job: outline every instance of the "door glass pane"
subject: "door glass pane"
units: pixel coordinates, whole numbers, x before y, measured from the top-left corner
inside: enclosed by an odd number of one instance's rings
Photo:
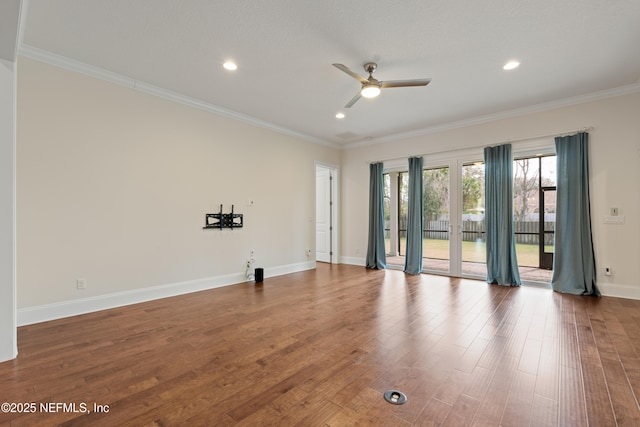
[[[540,157],[534,157],[513,161],[513,197],[514,227],[516,242],[516,250],[519,267],[539,267],[540,259],[539,233],[540,229]]]
[[[449,266],[449,168],[443,168],[427,169],[423,171],[423,216],[424,220],[423,241],[423,269],[448,272]]]
[[[544,253],[554,253],[554,241],[556,210],[556,191],[550,189],[544,191],[544,239]],[[555,188],[557,183],[556,174],[557,159],[555,155],[541,158],[541,173],[542,177],[541,182],[542,187],[550,187]]]
[[[539,233],[539,157],[525,159],[515,160],[513,170],[513,193],[514,197],[513,204],[515,227],[515,232]]]
[[[516,235],[516,252],[519,267],[528,267],[537,268],[539,267],[540,250],[539,245],[539,234],[523,234],[519,235]],[[525,272],[520,268],[521,275]]]
[[[541,183],[542,187],[556,187],[556,163],[557,159],[555,155],[551,156],[541,157],[541,176],[542,178]]]
[[[462,170],[462,216],[461,220],[462,228],[462,273],[466,275],[481,276],[486,276],[486,246],[484,222],[484,163],[478,161],[478,163],[463,165]]]
[[[398,251],[399,255],[403,256],[405,255],[406,243],[407,216],[408,208],[408,172],[400,172],[398,179],[399,188],[398,215],[398,242],[399,246]]]
[[[383,185],[384,191],[383,202],[385,230],[384,229],[385,243],[385,253],[388,254],[390,253],[390,236],[389,236],[391,224],[390,223],[390,218],[391,212],[390,205],[391,201],[390,180],[390,175],[386,172],[383,176]]]
[[[556,214],[556,190],[547,190],[543,192],[544,196],[544,229],[545,233],[544,252],[549,253],[554,253],[554,238]]]

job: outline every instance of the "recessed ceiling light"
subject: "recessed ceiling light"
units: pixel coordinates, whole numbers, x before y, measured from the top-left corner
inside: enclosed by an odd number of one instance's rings
[[[335,116],[337,119],[341,119],[345,118],[345,114],[341,112],[340,112],[335,115]]]
[[[512,70],[516,68],[520,65],[520,62],[518,61],[513,60],[506,63],[503,67],[504,70]]]
[[[223,66],[226,70],[233,71],[237,70],[237,66],[234,62],[230,61],[226,61],[223,65]]]

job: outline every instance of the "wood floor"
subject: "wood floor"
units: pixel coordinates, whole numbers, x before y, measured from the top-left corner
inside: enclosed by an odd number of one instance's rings
[[[19,358],[0,364],[0,402],[36,404],[36,413],[0,413],[0,426],[123,426],[224,425],[313,426],[636,426],[640,425],[640,301],[572,296],[533,287],[506,288],[481,282],[425,275],[406,276],[400,271],[378,271],[352,266],[319,264],[316,270],[267,279],[263,285],[243,284],[19,328]],[[383,400],[384,391],[397,388],[409,397],[405,405],[391,405]]]

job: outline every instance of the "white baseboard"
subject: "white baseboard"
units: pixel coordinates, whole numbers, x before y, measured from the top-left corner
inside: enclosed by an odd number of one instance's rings
[[[73,300],[18,309],[17,314],[17,325],[21,326],[104,310],[143,302],[227,286],[247,282],[244,274],[231,274],[150,287]],[[265,268],[264,273],[265,278],[273,277],[296,272],[313,269],[316,267],[315,262],[305,262],[301,263]]]
[[[308,262],[285,265],[282,266],[265,268],[265,278],[270,277],[274,277],[287,274],[303,271],[314,269],[316,268],[316,261],[306,261]]]
[[[620,284],[606,283],[596,283],[597,286],[603,296],[614,297],[629,299],[640,300],[640,286],[624,285]]]
[[[346,264],[360,266],[366,266],[366,259],[364,258],[350,257],[343,256],[339,257],[339,262],[342,264]]]
[[[10,360],[15,359],[17,356],[17,351],[13,349],[10,349],[12,350],[0,352],[0,363]]]

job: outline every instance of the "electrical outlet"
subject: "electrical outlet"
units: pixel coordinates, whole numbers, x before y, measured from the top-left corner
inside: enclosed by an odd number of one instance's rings
[[[86,279],[77,279],[76,282],[77,289],[86,289],[87,287],[87,283]]]
[[[309,257],[311,256],[311,249],[307,249],[306,252],[306,256]]]

